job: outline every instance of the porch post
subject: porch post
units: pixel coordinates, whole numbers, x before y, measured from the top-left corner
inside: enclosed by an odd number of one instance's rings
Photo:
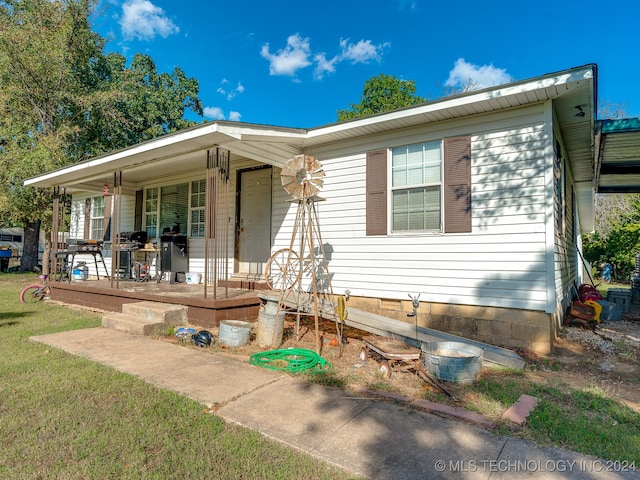
[[[214,152],[207,150],[207,170],[205,188],[205,263],[204,286],[204,297],[207,298],[208,294],[209,280],[213,285],[213,298],[217,299],[217,285],[220,266],[225,279],[228,280],[228,250],[229,184],[230,154],[229,150],[222,150],[217,147]],[[228,281],[225,287],[225,298],[228,297]],[[219,200],[223,200],[223,205],[219,205]],[[220,239],[220,235],[224,235],[225,239]]]
[[[60,187],[54,187],[54,194],[52,218],[52,225],[50,242],[51,242],[49,265],[50,265],[49,271],[49,275],[55,277],[58,271],[57,264],[58,240],[60,205]]]
[[[113,193],[113,200],[112,202],[113,210],[111,240],[111,266],[110,285],[112,289],[115,283],[115,288],[119,290],[119,274],[121,266],[120,262],[121,224],[121,213],[122,171],[118,172],[114,172],[114,178],[113,182],[114,186]]]

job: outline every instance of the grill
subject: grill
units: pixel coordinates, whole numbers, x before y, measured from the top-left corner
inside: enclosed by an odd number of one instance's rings
[[[144,247],[147,240],[147,235],[146,231],[134,231],[130,232],[121,232],[119,236],[120,238],[120,243],[115,243],[116,252],[118,252],[120,269],[118,273],[120,278],[133,278],[134,258],[134,252]],[[105,257],[110,257],[114,242],[104,242]]]
[[[170,235],[163,235],[161,238],[161,272],[158,278],[158,283],[166,271],[169,273],[169,280],[170,284],[174,283],[178,277],[178,273],[185,274],[188,270],[187,237],[179,234],[174,234]]]
[[[136,231],[132,232],[120,232],[120,250],[130,250],[143,248],[147,240],[147,233],[144,231]]]
[[[88,252],[100,252],[102,243],[95,240],[87,239],[69,239],[67,247],[67,251],[71,253]]]

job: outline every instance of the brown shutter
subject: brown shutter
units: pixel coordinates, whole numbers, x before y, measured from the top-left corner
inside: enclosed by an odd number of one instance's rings
[[[135,208],[134,231],[142,231],[142,220],[143,198],[143,190],[137,190],[135,196]]]
[[[387,235],[387,150],[385,149],[378,150],[367,152],[366,161],[366,235]]]
[[[91,238],[90,237],[91,228],[90,230],[91,217],[91,209],[92,201],[90,197],[85,200],[84,211],[84,225],[83,238],[87,239]]]
[[[103,240],[108,242],[111,238],[111,220],[112,200],[112,196],[104,196],[104,207],[103,230]]]
[[[457,137],[446,138],[444,142],[444,227],[445,233],[462,233],[471,232],[472,228],[471,221],[471,141],[469,136]]]

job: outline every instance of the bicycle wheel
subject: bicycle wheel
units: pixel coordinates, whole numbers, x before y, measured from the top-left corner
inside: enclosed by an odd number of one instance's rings
[[[20,299],[22,303],[36,303],[44,299],[46,292],[46,288],[41,285],[29,285],[23,289],[20,295]]]
[[[269,287],[274,290],[285,290],[293,287],[300,280],[300,260],[298,255],[295,251],[288,249],[281,249],[274,253],[267,262],[265,269],[265,279]]]

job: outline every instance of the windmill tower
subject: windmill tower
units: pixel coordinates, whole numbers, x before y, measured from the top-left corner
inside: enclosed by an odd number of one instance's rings
[[[271,288],[280,292],[279,309],[286,308],[296,313],[296,338],[298,338],[301,315],[314,316],[316,352],[320,354],[321,344],[319,329],[319,317],[335,320],[338,325],[328,264],[321,235],[317,204],[324,199],[317,195],[323,186],[325,173],[321,164],[313,156],[303,154],[295,156],[287,161],[281,170],[281,184],[292,197],[289,201],[298,205],[289,248],[279,250],[273,254],[266,265],[265,278]],[[338,335],[341,349],[342,345],[341,328],[337,327]]]

